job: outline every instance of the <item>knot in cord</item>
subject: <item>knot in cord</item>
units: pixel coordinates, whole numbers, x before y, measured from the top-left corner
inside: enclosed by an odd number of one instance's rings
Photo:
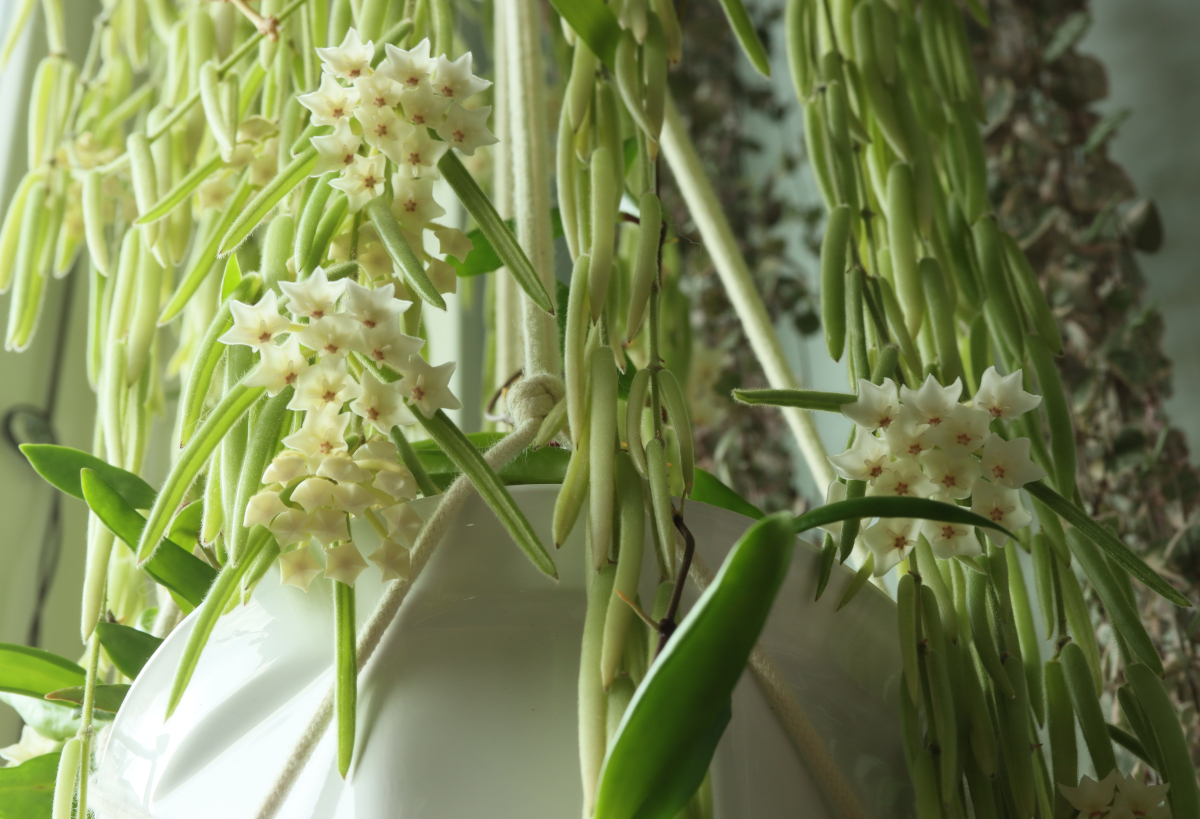
[[[526,376],[509,388],[506,397],[506,403],[517,427],[528,421],[544,419],[565,394],[565,388],[560,378],[548,373],[541,373]]]

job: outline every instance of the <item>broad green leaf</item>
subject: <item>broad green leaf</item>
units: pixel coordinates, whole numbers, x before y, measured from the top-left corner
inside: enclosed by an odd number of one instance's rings
[[[713,582],[689,613],[651,667],[625,713],[613,739],[602,770],[595,812],[595,819],[670,819],[681,809],[703,777],[723,727],[722,714],[728,712],[731,694],[746,664],[789,567],[795,540],[791,517],[782,512],[759,521],[736,542]]]
[[[744,404],[786,407],[796,407],[811,410],[834,412],[840,412],[842,405],[855,402],[858,397],[851,394],[789,389],[754,389],[752,390],[734,390],[732,394],[735,400]]]
[[[51,815],[60,751],[29,759],[20,765],[0,769],[0,819],[45,819]]]
[[[95,691],[94,708],[101,711],[115,714],[119,709],[131,686],[127,684],[98,684]],[[84,686],[76,686],[51,692],[44,697],[47,701],[69,703],[76,705],[82,705],[84,698]]]
[[[460,261],[452,256],[447,256],[446,260],[455,270],[457,276],[465,278],[494,272],[505,264],[484,232],[478,227],[467,233],[467,237],[472,243],[472,249],[465,260]],[[551,208],[553,235],[556,240],[564,234],[559,208]],[[515,218],[503,221],[509,230],[515,232]],[[565,302],[559,310],[565,314]]]
[[[957,505],[928,499],[884,496],[874,496],[842,501],[823,505],[794,519],[795,531],[799,533],[822,525],[851,519],[888,518],[912,518],[961,524],[991,529],[1007,534],[1015,539],[1012,533],[990,520]]]
[[[693,487],[689,497],[690,499],[728,510],[756,520],[761,519],[765,516],[764,512],[719,480],[714,474],[696,467]]]
[[[622,32],[616,17],[608,6],[600,0],[550,0],[553,6],[576,33],[588,46],[610,69],[614,68],[616,47]]]
[[[164,539],[148,561],[141,566],[156,581],[177,594],[193,607],[200,604],[216,576],[216,571],[209,565],[170,540]],[[147,521],[93,470],[81,471],[85,499],[104,525],[119,539],[132,549],[137,546]]]
[[[48,701],[43,698],[0,692],[0,702],[4,702],[14,709],[23,721],[43,736],[56,740],[64,740],[77,735],[81,724],[81,715],[79,709],[69,705]],[[108,721],[111,715],[101,714],[93,718],[98,721]]]
[[[66,687],[85,684],[85,670],[75,663],[45,650],[13,644],[0,643],[0,691],[40,698],[50,692]]]
[[[145,664],[161,644],[162,640],[137,629],[115,623],[101,622],[96,625],[96,633],[103,647],[116,668],[125,676],[131,679],[136,678]]]
[[[167,537],[187,550],[194,552],[194,547],[198,539],[202,523],[203,511],[203,500],[197,500],[183,508],[172,521]]]
[[[1084,534],[1091,542],[1098,546],[1120,567],[1162,596],[1176,605],[1187,608],[1191,607],[1191,603],[1137,556],[1110,531],[1091,517],[1083,510],[1069,501],[1042,481],[1036,481],[1024,485],[1026,491]]]
[[[148,509],[153,505],[156,494],[154,489],[139,476],[114,466],[92,455],[70,447],[46,444],[25,444],[19,447],[35,470],[49,483],[64,492],[82,500],[84,496],[80,480],[80,470],[89,468],[98,474],[133,507]]]

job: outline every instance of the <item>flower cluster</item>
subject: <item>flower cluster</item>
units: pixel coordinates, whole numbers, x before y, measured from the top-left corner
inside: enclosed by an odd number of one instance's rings
[[[1082,777],[1077,787],[1062,785],[1058,786],[1063,795],[1079,813],[1080,818],[1093,819],[1142,819],[1171,819],[1171,810],[1164,802],[1170,784],[1148,785],[1132,777],[1127,777],[1114,770],[1098,782],[1087,776]]]
[[[286,448],[270,463],[262,478],[265,487],[250,499],[243,519],[246,527],[262,524],[271,531],[280,546],[282,582],[305,588],[323,568],[309,547],[310,540],[325,551],[324,575],[351,585],[367,565],[351,537],[350,520],[365,516],[384,541],[370,557],[387,580],[403,577],[407,571],[408,553],[421,527],[421,518],[406,503],[418,494],[413,474],[398,462],[396,447],[387,438],[393,427],[417,422],[409,406],[430,418],[440,409],[458,409],[461,405],[447,386],[456,364],[429,365],[418,353],[424,341],[400,332],[400,316],[412,303],[395,298],[392,283],[371,289],[347,280],[331,281],[319,266],[306,281],[280,283],[291,318],[281,314],[279,298],[270,290],[255,305],[231,302],[234,324],[221,338],[222,343],[248,345],[261,354],[259,365],[246,377],[246,385],[262,387],[273,397],[289,386],[295,388],[287,408],[303,414],[298,428],[282,440]],[[390,383],[373,374],[373,366],[403,375]]]
[[[842,479],[866,481],[869,494],[928,498],[949,503],[969,502],[971,510],[1014,532],[1033,520],[1021,503],[1018,488],[1047,474],[1030,460],[1030,441],[1026,437],[1007,440],[990,429],[994,420],[1011,420],[1038,406],[1042,398],[1023,391],[1020,371],[1001,377],[992,366],[983,375],[978,393],[967,403],[960,403],[961,381],[943,387],[932,375],[916,390],[898,386],[888,378],[880,387],[860,379],[857,401],[842,406],[842,413],[856,424],[852,443],[846,451],[829,459]],[[983,551],[972,527],[959,524],[888,517],[862,530],[862,540],[875,556],[875,574],[883,575],[907,556],[922,535],[938,557],[977,556]],[[827,501],[843,500],[847,485],[836,480],[829,487]],[[997,546],[1005,545],[1007,535],[987,529],[986,534]],[[824,527],[836,535],[840,533],[840,523]]]

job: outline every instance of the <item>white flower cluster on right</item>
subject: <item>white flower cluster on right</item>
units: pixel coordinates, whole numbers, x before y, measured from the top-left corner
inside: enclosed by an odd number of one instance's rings
[[[1169,789],[1169,784],[1148,785],[1133,777],[1124,776],[1118,770],[1113,770],[1098,782],[1085,775],[1076,787],[1059,784],[1058,788],[1063,795],[1078,812],[1079,817],[1091,819],[1171,819],[1171,810],[1164,800]]]
[[[953,504],[969,498],[971,510],[1013,532],[1031,523],[1032,517],[1022,504],[1017,490],[1028,482],[1041,479],[1046,473],[1030,459],[1030,441],[1026,438],[1005,439],[990,430],[992,420],[1011,420],[1037,407],[1042,398],[1023,391],[1021,370],[1001,377],[992,366],[983,374],[979,389],[971,401],[960,403],[961,381],[943,387],[931,374],[917,391],[887,379],[879,386],[860,379],[857,401],[841,406],[842,413],[856,424],[852,444],[845,452],[828,458],[842,479],[866,481],[869,494],[927,498]],[[875,557],[875,575],[882,575],[906,558],[923,534],[938,557],[977,556],[983,551],[972,526],[904,518],[885,518],[865,528],[859,536]],[[846,484],[836,480],[829,485],[827,503],[845,499]],[[1007,542],[1006,534],[986,529],[987,536],[1000,547]],[[840,523],[823,527],[839,536]]]

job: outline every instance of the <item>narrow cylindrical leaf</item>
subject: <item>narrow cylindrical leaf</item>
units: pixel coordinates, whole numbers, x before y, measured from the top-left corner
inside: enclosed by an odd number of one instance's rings
[[[1082,651],[1075,643],[1069,643],[1061,650],[1060,659],[1070,698],[1097,775],[1102,778],[1117,767],[1111,741],[1091,677],[1091,673]]]
[[[589,422],[590,471],[589,482],[589,533],[592,552],[597,570],[607,561],[612,537],[615,488],[615,464],[617,393],[618,376],[611,350],[607,347],[598,347],[591,356],[590,369],[591,388]]]
[[[308,176],[318,159],[318,153],[316,147],[309,147],[294,158],[291,164],[282,171],[249,202],[233,222],[222,239],[218,251],[218,256],[224,257],[240,246],[279,202]]]
[[[634,471],[628,456],[620,455],[617,460],[617,513],[619,517],[619,544],[617,566],[612,597],[608,607],[604,626],[600,668],[602,683],[607,691],[612,685],[624,652],[626,638],[634,615],[632,608],[621,599],[618,592],[630,600],[635,599],[642,566],[645,528],[644,502],[641,478]]]
[[[405,239],[401,230],[384,197],[376,197],[365,206],[364,211],[377,231],[384,246],[392,260],[403,272],[408,287],[427,302],[440,309],[445,310],[445,301],[430,280],[422,264]]]
[[[357,678],[355,592],[354,588],[339,581],[334,581],[335,664],[334,693],[336,722],[337,726],[338,770],[343,779],[347,776],[353,756],[355,733],[357,694]]]

